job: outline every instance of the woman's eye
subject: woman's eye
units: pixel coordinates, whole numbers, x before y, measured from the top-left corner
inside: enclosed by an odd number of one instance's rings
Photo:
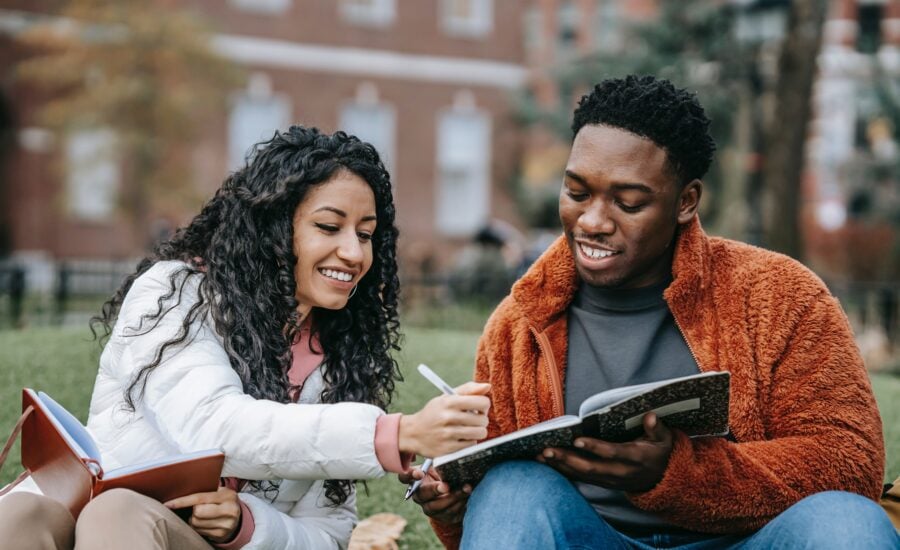
[[[333,233],[338,231],[339,229],[337,226],[328,224],[316,223],[315,226],[321,230],[326,232]]]
[[[357,234],[359,239],[362,241],[370,241],[372,238],[372,234],[364,232],[358,232]]]

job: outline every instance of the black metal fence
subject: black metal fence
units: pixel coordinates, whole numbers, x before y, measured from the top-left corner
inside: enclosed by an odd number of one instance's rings
[[[110,261],[76,260],[55,263],[49,278],[29,276],[29,270],[25,264],[13,262],[0,263],[0,328],[19,328],[27,326],[57,325],[85,321],[91,316],[99,312],[100,305],[116,290],[127,275],[133,271],[135,261]]]
[[[18,326],[22,324],[26,286],[26,271],[23,266],[15,264],[0,265],[0,306],[3,306],[0,310],[0,326]]]
[[[84,322],[99,311],[99,307],[119,286],[136,265],[134,261],[80,261],[59,262],[53,267],[52,284],[48,285],[46,275],[42,287],[33,283],[25,264],[9,262],[0,263],[0,328],[10,328]],[[403,277],[402,303],[406,320],[415,324],[479,330],[490,311],[508,291],[514,280],[514,274],[472,272],[468,274],[416,276]],[[847,313],[858,336],[876,334],[887,348],[900,354],[900,281],[880,282],[850,282],[832,281],[829,286]]]
[[[889,282],[830,282],[829,287],[834,295],[839,299],[854,329],[857,341],[868,365],[883,368],[900,369],[900,281]]]

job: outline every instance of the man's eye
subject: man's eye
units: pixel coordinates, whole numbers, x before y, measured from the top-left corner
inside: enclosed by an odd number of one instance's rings
[[[336,232],[340,229],[337,226],[328,224],[316,223],[315,226],[321,230],[330,233]]]
[[[624,203],[618,202],[619,206],[624,212],[629,213],[634,213],[638,212],[644,208],[644,204],[633,205],[629,205]]]
[[[581,202],[587,199],[588,195],[585,193],[579,193],[571,191],[567,191],[567,195],[573,200],[577,202]]]

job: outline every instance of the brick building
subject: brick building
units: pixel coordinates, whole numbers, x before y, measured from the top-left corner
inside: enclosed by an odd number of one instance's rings
[[[514,118],[511,96],[526,86],[541,105],[553,105],[559,100],[551,73],[571,59],[598,50],[614,51],[623,47],[626,22],[653,20],[659,9],[655,0],[160,0],[160,5],[176,5],[201,12],[218,30],[215,40],[217,50],[245,68],[249,77],[245,89],[234,90],[230,113],[195,146],[196,183],[204,196],[211,192],[254,142],[291,123],[314,125],[328,131],[342,128],[374,143],[386,159],[395,181],[403,257],[408,268],[429,258],[440,268],[452,262],[452,251],[492,218],[523,224],[510,185],[519,175],[526,185],[554,187],[569,147],[545,131],[522,132]],[[51,168],[56,159],[89,156],[97,136],[53,136],[34,121],[39,98],[17,84],[10,69],[27,53],[14,44],[12,36],[52,11],[53,1],[6,0],[0,7],[0,118],[2,157],[0,188],[0,256],[10,254],[36,267],[67,258],[118,258],[138,256],[148,239],[185,220],[185,213],[173,213],[148,229],[148,235],[133,235],[115,211],[118,170],[113,162],[57,173]],[[849,196],[846,165],[860,152],[874,148],[889,159],[897,145],[883,139],[883,122],[872,105],[873,79],[878,71],[899,71],[900,0],[831,0],[817,83],[804,202],[812,224],[829,229],[844,222]]]
[[[516,222],[516,209],[508,185],[518,165],[519,141],[508,97],[525,82],[520,2],[503,0],[158,0],[162,8],[173,5],[200,12],[216,28],[215,49],[247,70],[246,89],[234,90],[228,118],[215,125],[195,147],[196,183],[207,197],[255,142],[290,124],[299,123],[331,131],[343,129],[373,143],[386,160],[393,177],[401,237],[401,255],[411,264],[429,257],[439,265],[446,265],[455,246],[465,241],[492,218]],[[17,33],[53,14],[52,2],[4,2],[0,15],[0,120],[6,136],[0,195],[0,243],[6,253],[30,266],[39,281],[60,258],[129,258],[141,255],[145,243],[156,234],[186,221],[184,212],[161,217],[145,235],[134,235],[115,209],[121,174],[115,161],[77,163],[97,148],[98,135],[56,136],[36,124],[36,94],[18,83],[11,69],[27,53],[12,40]],[[58,175],[51,166],[62,157],[75,166]]]

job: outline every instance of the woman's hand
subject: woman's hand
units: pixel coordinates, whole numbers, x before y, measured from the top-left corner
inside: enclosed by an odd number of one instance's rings
[[[399,432],[399,447],[402,452],[409,452],[428,457],[440,456],[469,446],[486,437],[488,420],[487,413],[490,406],[490,400],[487,396],[491,388],[490,384],[470,382],[456,388],[457,395],[442,395],[431,400],[418,413],[401,416]]]
[[[188,523],[199,534],[212,542],[219,543],[227,542],[233,538],[240,524],[241,516],[241,509],[237,494],[234,490],[221,486],[216,492],[197,493],[168,501],[164,505],[173,510],[182,508],[193,507],[191,516]]]

